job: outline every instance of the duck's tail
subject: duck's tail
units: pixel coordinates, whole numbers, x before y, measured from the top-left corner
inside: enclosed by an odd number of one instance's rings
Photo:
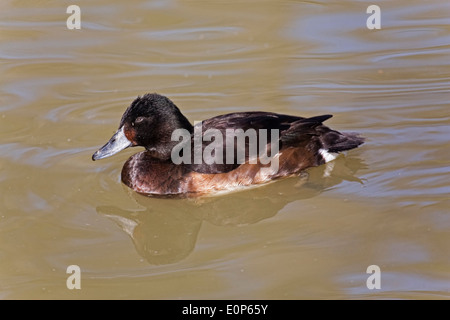
[[[365,138],[360,136],[358,133],[350,132],[352,133],[344,132],[340,132],[325,127],[323,128],[329,129],[320,135],[321,149],[320,147],[319,152],[325,163],[334,160],[339,152],[353,149],[364,143]]]
[[[311,124],[315,126],[315,132],[318,137],[318,143],[319,147],[318,152],[320,154],[319,158],[319,164],[324,162],[326,163],[335,159],[340,152],[353,149],[364,143],[365,138],[360,136],[358,133],[350,132],[339,132],[323,125],[322,122],[332,117],[331,115],[323,115],[304,119],[302,122]]]
[[[343,132],[343,133],[333,130],[331,130],[325,134],[321,136],[321,140],[323,144],[323,146],[327,151],[335,153],[353,149],[364,143],[365,139],[366,138],[362,137],[357,133],[352,132],[352,133]]]
[[[316,165],[318,165],[334,160],[339,152],[356,148],[363,143],[365,139],[356,133],[342,133],[332,129],[322,124],[325,121],[332,117],[332,115],[322,115],[313,117],[302,119],[292,124],[290,129],[285,132],[280,141],[287,146],[298,146],[307,141],[309,150],[313,150],[316,155],[317,153]]]

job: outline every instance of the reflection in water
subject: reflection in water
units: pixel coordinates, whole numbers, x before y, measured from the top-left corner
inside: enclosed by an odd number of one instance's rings
[[[198,233],[203,221],[222,226],[235,226],[254,223],[274,216],[284,207],[291,202],[316,196],[326,189],[339,184],[343,181],[354,181],[362,183],[355,175],[358,170],[365,168],[365,164],[358,158],[348,158],[341,156],[336,161],[329,163],[332,167],[326,165],[311,169],[300,176],[278,181],[264,186],[226,195],[196,199],[164,199],[143,196],[128,189],[130,196],[144,209],[135,211],[125,210],[112,206],[97,206],[97,212],[104,215],[113,220],[131,237],[138,253],[151,264],[166,264],[178,262],[188,256],[194,249]]]

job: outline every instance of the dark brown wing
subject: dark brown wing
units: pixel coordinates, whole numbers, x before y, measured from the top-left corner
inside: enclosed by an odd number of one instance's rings
[[[271,130],[274,129],[278,131],[278,144],[281,148],[280,141],[280,137],[291,128],[292,124],[305,119],[300,117],[267,112],[241,112],[217,116],[203,121],[194,127],[198,130],[200,125],[202,126],[203,138],[202,146],[203,158],[209,163],[195,164],[191,165],[192,170],[201,173],[224,173],[235,169],[243,163],[248,163],[249,159],[253,158],[250,144],[256,144],[257,148],[257,153],[261,151],[259,147],[261,138],[264,151],[270,156],[270,144],[272,140]],[[235,136],[230,135],[230,130],[238,135],[243,133],[247,134],[243,143],[238,143],[239,139]],[[212,150],[212,142],[216,143],[215,136],[211,132],[219,134],[223,139],[214,145],[219,148]],[[217,159],[222,159],[222,163],[218,163]],[[192,144],[192,150],[194,150],[194,141]],[[221,156],[217,157],[218,152]],[[244,155],[240,158],[238,155]]]
[[[241,112],[222,115],[205,120],[195,126],[194,133],[202,128],[202,140],[201,144],[202,164],[191,164],[190,169],[200,173],[225,173],[238,168],[241,164],[250,162],[262,153],[272,158],[271,142],[274,137],[271,130],[276,130],[277,134],[278,151],[280,152],[289,148],[295,148],[314,156],[315,160],[311,165],[318,165],[326,162],[319,149],[329,152],[338,152],[355,148],[363,143],[364,139],[355,134],[349,133],[340,133],[321,124],[333,115],[324,115],[307,118],[267,112]],[[246,133],[253,132],[253,134],[249,134],[239,143],[239,139],[233,136],[229,139],[227,133],[234,132]],[[192,150],[194,153],[195,147],[192,138]],[[257,145],[256,153],[251,149]]]

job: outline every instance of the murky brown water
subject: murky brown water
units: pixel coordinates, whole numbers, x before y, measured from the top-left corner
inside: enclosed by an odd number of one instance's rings
[[[81,8],[82,30],[66,29],[66,8],[70,3],[51,1],[4,1],[0,5],[0,210],[0,298],[148,298],[152,299],[217,298],[289,299],[312,298],[450,298],[450,178],[450,58],[450,3],[446,1],[257,1],[117,1],[75,1]],[[262,110],[309,116],[332,113],[335,117],[327,122],[334,129],[360,132],[368,138],[366,145],[337,159],[330,177],[323,178],[324,167],[308,170],[308,175],[225,196],[194,201],[154,199],[138,196],[119,183],[121,166],[136,148],[99,162],[91,162],[91,154],[111,136],[123,112],[136,95],[155,91],[171,97],[192,121],[239,110]],[[371,3],[381,6],[382,30],[366,29],[366,9]],[[75,264],[81,267],[81,290],[66,289],[66,267]],[[368,265],[381,267],[381,290],[369,290],[366,286]]]

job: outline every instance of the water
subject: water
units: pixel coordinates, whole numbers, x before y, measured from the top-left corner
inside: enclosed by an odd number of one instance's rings
[[[450,282],[449,156],[450,4],[446,1],[380,1],[382,30],[367,30],[366,25],[368,1],[257,1],[222,2],[130,1],[122,4],[109,1],[80,1],[82,30],[67,30],[67,4],[48,1],[3,1],[0,5],[0,195],[0,297],[5,299],[100,298],[201,299],[400,298],[449,298]],[[138,150],[130,148],[111,158],[92,163],[90,157],[116,130],[123,111],[136,96],[155,91],[171,98],[192,122],[227,112],[257,110],[307,116],[335,114],[326,124],[338,130],[359,132],[368,139],[365,145],[338,158],[328,179],[323,177],[326,167],[312,168],[300,177],[288,179],[257,188],[214,198],[191,200],[152,199],[137,195],[120,183],[120,169],[127,158]],[[66,289],[67,267],[74,264],[81,267],[81,290]],[[381,290],[368,290],[366,268],[377,264],[381,270]]]

